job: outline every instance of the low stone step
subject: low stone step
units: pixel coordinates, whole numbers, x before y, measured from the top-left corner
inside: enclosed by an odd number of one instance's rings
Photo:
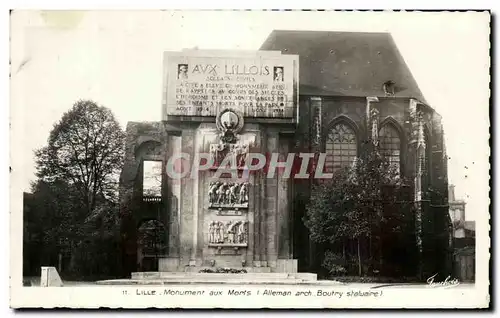
[[[108,280],[95,282],[99,285],[121,285],[125,286],[150,285],[155,285],[159,286],[166,285],[260,285],[264,286],[269,285],[338,285],[342,283],[334,281],[307,281],[299,279],[288,279],[266,280],[226,280],[228,281],[214,280],[188,279],[119,279],[115,280]]]
[[[132,279],[185,279],[190,280],[197,279],[214,281],[255,280],[261,281],[266,280],[279,280],[296,279],[308,281],[317,281],[317,274],[311,273],[233,273],[205,273],[183,272],[136,272],[131,275]]]
[[[286,273],[210,273],[188,272],[140,272],[138,273],[132,273],[131,277],[136,279],[145,278],[157,278],[180,277],[207,277],[205,276],[214,277],[243,277],[241,276],[250,277],[279,277],[286,278],[290,276]]]

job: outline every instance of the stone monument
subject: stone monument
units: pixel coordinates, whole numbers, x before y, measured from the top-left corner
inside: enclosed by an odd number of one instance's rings
[[[168,248],[158,256],[158,272],[197,271],[206,267],[219,267],[244,268],[249,272],[297,272],[297,263],[291,252],[290,204],[291,191],[290,180],[281,180],[277,174],[268,179],[263,171],[255,171],[244,178],[233,178],[244,175],[247,155],[252,152],[287,154],[297,125],[298,85],[298,55],[283,55],[278,51],[213,51],[185,50],[180,52],[164,52],[163,116],[161,122],[147,125],[141,124],[127,129],[128,137],[126,166],[140,166],[144,160],[160,160],[163,166],[161,199],[154,200],[159,206],[159,221],[165,224]],[[144,200],[137,200],[137,178],[122,176],[121,189],[122,205],[134,210],[124,214],[131,228],[136,228],[142,217],[156,217],[142,214]],[[183,176],[176,170],[172,158],[184,158],[188,168]],[[208,154],[208,159],[212,164],[209,169],[193,169],[199,162],[200,154]],[[155,151],[142,153],[142,143],[155,143]],[[173,176],[167,171],[176,171]],[[218,172],[223,167],[225,173]]]

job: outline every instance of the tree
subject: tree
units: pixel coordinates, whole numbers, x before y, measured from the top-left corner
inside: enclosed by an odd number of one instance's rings
[[[52,247],[59,255],[59,264],[65,251],[70,254],[70,270],[77,272],[94,272],[97,265],[87,264],[92,253],[95,259],[97,254],[104,257],[112,254],[103,247],[113,245],[118,223],[117,199],[119,171],[122,165],[125,135],[110,110],[91,101],[82,100],[75,103],[71,110],[63,114],[61,120],[56,123],[49,136],[47,146],[35,151],[38,180],[32,186],[34,206],[43,218],[43,235],[45,244]],[[78,257],[87,257],[86,261],[78,262]]]
[[[30,201],[31,208],[25,211],[25,223],[31,227],[28,230],[31,237],[37,237],[42,256],[40,260],[43,264],[57,263],[58,269],[61,269],[60,259],[62,255],[69,251],[71,246],[70,242],[76,242],[80,228],[80,222],[77,221],[78,213],[74,212],[79,211],[78,200],[74,197],[75,193],[71,189],[69,184],[61,180],[56,180],[51,183],[40,180],[32,184],[32,197]]]
[[[81,197],[84,210],[89,216],[95,208],[99,199],[116,200],[119,170],[122,165],[124,150],[124,133],[110,110],[91,101],[82,100],[75,103],[71,110],[63,114],[62,118],[54,127],[50,133],[47,146],[36,151],[37,176],[42,180],[48,182],[53,182],[57,180],[62,180],[72,185]]]
[[[310,239],[317,243],[329,245],[342,244],[343,253],[342,257],[346,259],[345,244],[351,242],[355,242],[356,246],[355,254],[357,259],[358,275],[362,275],[362,261],[361,245],[363,241],[368,245],[370,258],[378,258],[379,267],[383,266],[383,241],[385,231],[401,232],[405,217],[404,212],[387,215],[384,211],[390,206],[397,205],[401,200],[401,191],[404,186],[404,182],[399,175],[398,167],[392,164],[384,158],[376,151],[372,151],[362,158],[357,158],[352,166],[338,171],[331,180],[317,184],[313,188],[310,201],[306,208],[305,225],[310,230]],[[373,255],[372,250],[375,244],[379,255]]]

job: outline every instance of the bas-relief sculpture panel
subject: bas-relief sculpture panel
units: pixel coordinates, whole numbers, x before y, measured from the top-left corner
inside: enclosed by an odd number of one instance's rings
[[[215,167],[219,167],[224,160],[230,164],[235,164],[238,169],[245,167],[245,160],[247,155],[249,151],[249,144],[210,144],[210,152],[211,160]]]
[[[248,221],[244,220],[230,220],[228,221],[214,221],[210,222],[208,232],[208,238],[209,246],[213,246],[246,247],[248,244]]]
[[[248,188],[248,182],[241,183],[235,182],[214,181],[209,184],[209,208],[248,208],[249,193]]]
[[[209,247],[216,248],[220,251],[216,254],[222,253],[221,249],[228,248],[247,248],[248,246],[248,207],[249,199],[248,182],[226,182],[222,181],[213,181],[209,183],[208,200],[209,198],[208,214],[206,214],[206,243]]]

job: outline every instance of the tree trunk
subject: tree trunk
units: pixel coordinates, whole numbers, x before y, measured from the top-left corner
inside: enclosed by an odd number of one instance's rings
[[[381,220],[383,216],[382,208],[378,213],[379,214],[379,218],[377,222],[378,242],[378,246],[379,270],[381,274],[384,266],[383,261],[383,238],[384,232],[383,234],[382,224]]]
[[[358,236],[357,241],[357,246],[358,262],[358,273],[361,278],[362,275],[362,267],[361,263],[360,246],[360,240]]]
[[[75,273],[77,269],[77,257],[76,252],[77,254],[78,250],[75,243],[70,243],[71,248],[70,249],[69,272],[70,271],[71,273]]]
[[[70,270],[72,273],[76,273],[77,268],[76,261],[76,251],[74,250],[72,250],[70,256],[70,262],[69,266]]]
[[[372,261],[373,259],[373,250],[372,243],[373,245],[372,236],[372,231],[370,231],[369,236],[369,257]]]
[[[381,271],[383,267],[384,266],[383,261],[383,242],[382,235],[380,235],[379,244],[379,266]]]
[[[63,253],[59,252],[58,257],[58,271],[60,275],[62,271],[62,254]]]

